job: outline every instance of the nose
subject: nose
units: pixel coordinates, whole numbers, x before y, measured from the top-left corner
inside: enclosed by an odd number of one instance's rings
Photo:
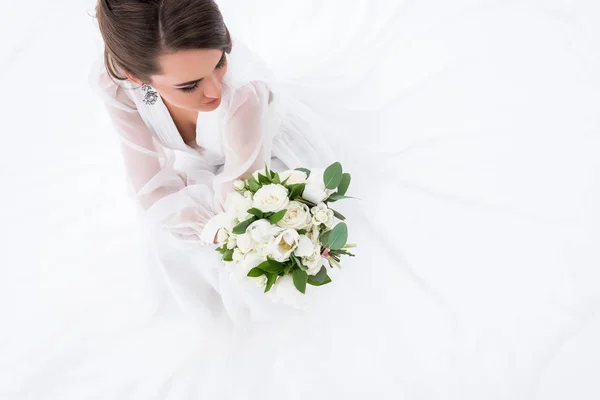
[[[212,99],[216,99],[220,97],[222,89],[222,84],[220,78],[212,74],[211,78],[206,80],[204,88],[204,94],[206,98]]]

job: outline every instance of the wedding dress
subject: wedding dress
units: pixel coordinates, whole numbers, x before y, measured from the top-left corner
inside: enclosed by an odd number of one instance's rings
[[[534,399],[538,381],[554,352],[600,308],[598,285],[598,156],[598,44],[593,1],[501,2],[491,0],[312,2],[260,0],[245,2],[223,0],[219,3],[235,40],[219,110],[198,115],[196,143],[184,143],[159,96],[153,100],[153,88],[112,82],[98,61],[89,77],[109,114],[94,100],[60,92],[74,81],[71,69],[54,71],[60,79],[47,81],[46,88],[57,100],[45,102],[47,121],[42,149],[28,179],[8,180],[9,187],[49,181],[47,208],[54,198],[62,211],[52,215],[45,255],[64,247],[65,258],[47,257],[38,281],[30,269],[10,268],[1,291],[3,311],[1,397],[11,399],[324,399],[342,397],[350,399]],[[210,219],[222,206],[223,195],[233,178],[268,161],[276,169],[327,165],[337,159],[354,178],[348,194],[359,198],[340,202],[358,256],[344,260],[342,270],[331,269],[332,284],[308,288],[301,311],[271,300],[258,288],[232,279],[205,238],[211,236]],[[136,235],[124,228],[134,214],[116,194],[121,177],[110,138],[119,137],[131,193],[139,207],[141,245],[136,247]],[[34,77],[38,55],[73,54],[59,30],[18,65]],[[29,256],[31,231],[42,219],[19,218],[18,237],[29,246],[15,260]],[[83,70],[94,56],[86,39],[81,45]],[[251,140],[249,147],[236,140],[241,125]],[[72,126],[65,123],[65,104],[73,105]],[[65,196],[74,185],[89,197]],[[27,215],[38,208],[19,196]],[[64,20],[69,32],[79,29],[74,18]],[[61,228],[66,216],[79,222]],[[29,81],[25,72],[20,73],[19,86]],[[28,168],[21,158],[10,165]],[[104,233],[88,240],[94,228]],[[76,166],[58,168],[60,160]]]

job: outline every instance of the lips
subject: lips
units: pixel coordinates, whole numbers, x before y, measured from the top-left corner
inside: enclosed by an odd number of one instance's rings
[[[204,105],[208,105],[213,104],[219,99],[217,98],[215,99],[214,99],[208,102],[203,103]]]

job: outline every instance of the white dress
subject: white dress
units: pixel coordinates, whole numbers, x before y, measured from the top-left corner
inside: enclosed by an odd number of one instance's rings
[[[203,331],[221,332],[218,347],[228,349],[219,358],[227,361],[218,377],[234,383],[227,391],[222,383],[215,388],[217,399],[250,398],[269,393],[288,399],[305,397],[318,388],[321,398],[346,394],[365,395],[400,392],[403,372],[390,367],[397,359],[407,357],[409,342],[399,339],[406,333],[405,324],[416,324],[401,311],[411,307],[397,291],[410,293],[413,289],[400,259],[395,260],[380,247],[359,205],[347,204],[341,208],[348,218],[352,241],[359,244],[357,259],[343,260],[343,270],[330,272],[334,282],[321,288],[310,288],[302,298],[302,310],[274,301],[251,283],[231,277],[212,244],[216,231],[211,218],[220,211],[227,185],[246,172],[258,169],[267,161],[274,169],[327,166],[334,158],[326,143],[326,132],[306,106],[281,89],[263,68],[247,68],[259,64],[247,48],[235,41],[228,61],[229,69],[224,79],[223,102],[215,112],[198,114],[195,144],[184,143],[160,96],[154,96],[151,86],[137,87],[128,82],[114,83],[99,60],[92,73],[92,81],[105,101],[110,116],[123,141],[123,153],[133,193],[142,207],[147,234],[148,265],[156,267],[157,279],[164,282],[166,306],[176,304],[179,311],[199,322]],[[437,314],[434,310],[428,317],[418,317],[425,323]],[[155,101],[146,102],[148,91]]]
[[[535,376],[566,330],[596,303],[597,290],[575,276],[589,276],[595,257],[581,257],[590,252],[591,223],[577,219],[576,209],[593,216],[591,205],[578,201],[593,191],[588,180],[570,180],[590,172],[593,158],[571,158],[572,163],[556,167],[555,157],[566,146],[586,155],[568,139],[576,133],[581,143],[592,143],[588,125],[571,129],[572,121],[592,120],[594,92],[575,89],[577,80],[551,49],[551,38],[561,37],[544,15],[513,5],[481,7],[467,0],[458,5],[434,1],[403,6],[363,3],[365,14],[356,12],[356,34],[338,48],[334,31],[314,52],[300,81],[269,72],[237,42],[231,55],[222,105],[217,112],[198,115],[197,144],[184,144],[160,98],[152,105],[144,104],[144,90],[118,88],[100,68],[92,75],[121,136],[130,183],[147,223],[146,262],[161,301],[154,317],[171,318],[175,315],[196,321],[191,336],[171,335],[167,347],[179,345],[191,354],[148,398],[283,399],[375,398],[392,399],[525,399],[535,393]],[[268,302],[261,290],[230,280],[212,247],[203,245],[212,234],[209,221],[220,208],[223,191],[232,179],[274,157],[278,168],[323,165],[337,158],[353,176],[352,193],[362,200],[344,203],[342,211],[348,218],[352,241],[359,245],[356,258],[345,260],[341,271],[332,271],[333,284],[307,291],[305,312]],[[232,3],[229,15],[243,20],[254,11]],[[303,34],[278,43],[302,53]],[[337,2],[320,22],[322,31],[344,6]],[[561,75],[563,86],[553,83],[561,96],[546,95],[547,81]],[[271,31],[256,35],[252,44],[268,46]],[[240,126],[252,139],[252,146],[239,146]],[[557,179],[575,195],[561,197],[553,181]],[[278,53],[276,48],[262,48],[265,59]],[[565,99],[583,98],[571,109]],[[293,27],[265,25],[283,32]],[[531,53],[540,41],[548,46]],[[506,32],[506,20],[515,24]]]

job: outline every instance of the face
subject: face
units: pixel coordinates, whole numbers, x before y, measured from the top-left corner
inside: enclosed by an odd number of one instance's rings
[[[213,111],[220,105],[222,92],[222,80],[227,70],[227,60],[226,55],[222,50],[206,49],[196,49],[192,50],[185,50],[160,56],[158,61],[162,74],[152,76],[151,84],[160,94],[164,101],[173,106],[192,111],[202,112]]]

